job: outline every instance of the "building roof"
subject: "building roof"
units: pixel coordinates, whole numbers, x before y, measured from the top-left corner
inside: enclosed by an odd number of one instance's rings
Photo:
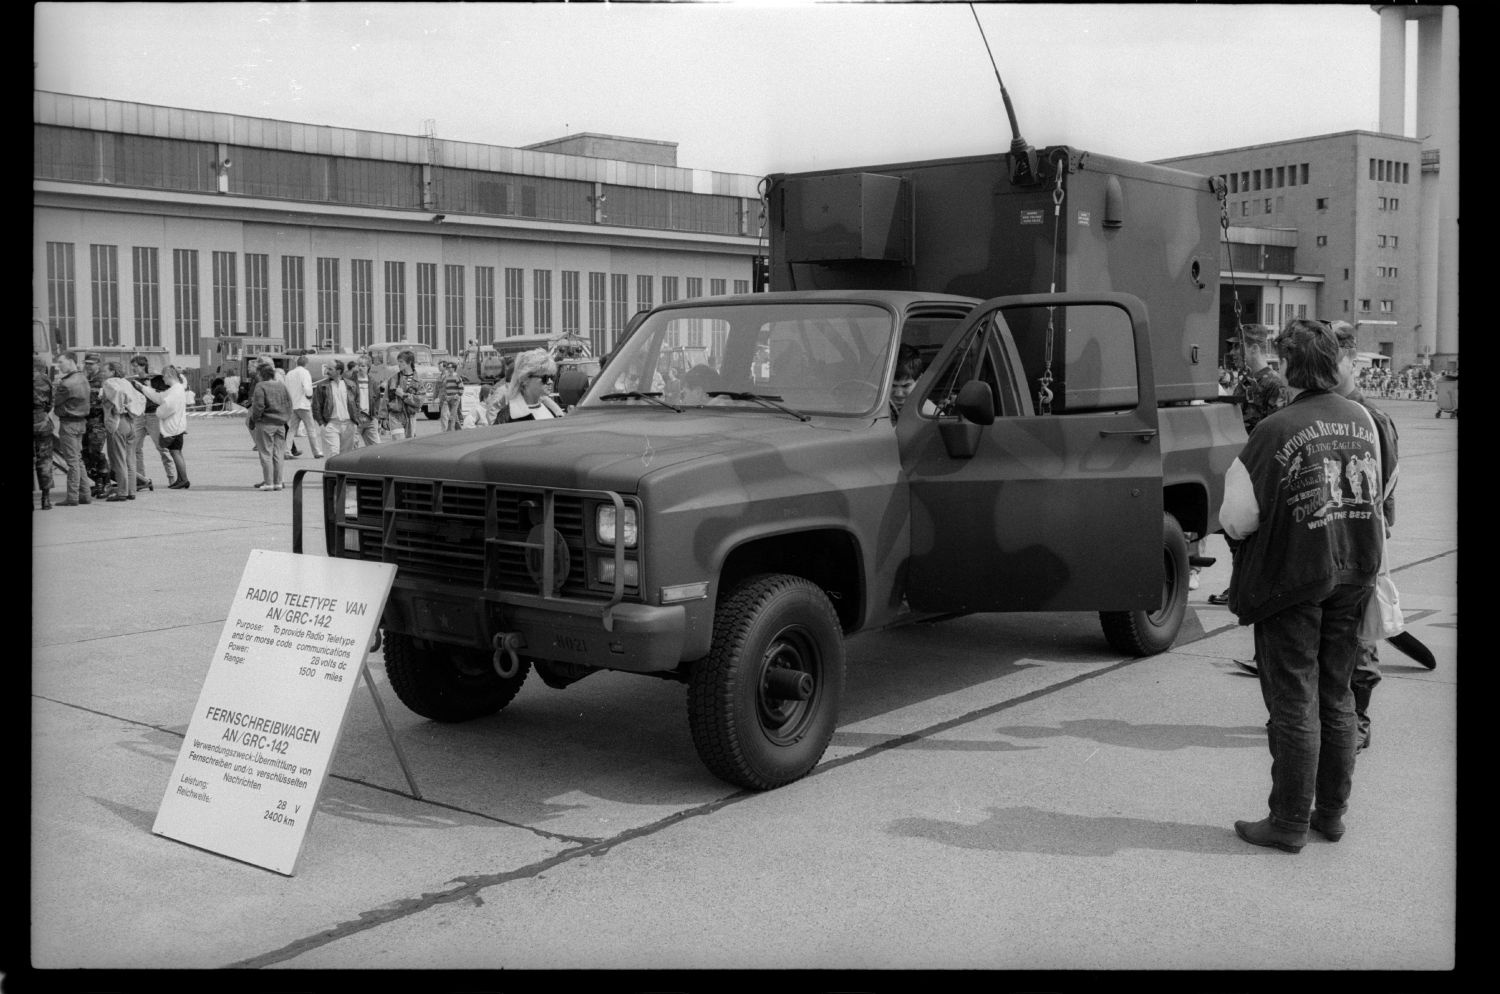
[[[213,142],[284,151],[424,164],[609,183],[676,191],[758,199],[760,176],[678,167],[674,165],[511,147],[287,121],[33,90],[33,123],[153,137]],[[649,146],[671,146],[675,153],[675,144],[648,139],[617,139]]]

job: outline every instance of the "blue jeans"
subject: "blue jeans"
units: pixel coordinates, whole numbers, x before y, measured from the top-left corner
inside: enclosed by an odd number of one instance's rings
[[[65,501],[73,501],[89,497],[89,480],[84,468],[82,459],[83,445],[87,426],[84,420],[60,420],[58,436],[58,451],[64,458],[67,468]]]
[[[134,419],[121,415],[113,428],[108,428],[107,443],[108,456],[119,495],[127,496],[135,494],[138,474],[135,460],[134,437]]]
[[[1312,807],[1327,816],[1343,815],[1351,790],[1357,740],[1357,729],[1351,680],[1359,650],[1357,627],[1371,587],[1340,585],[1322,601],[1298,603],[1254,624],[1254,637],[1261,689],[1269,714],[1268,743],[1272,759],[1272,787],[1268,801],[1272,825],[1287,831],[1307,831]]]
[[[455,398],[451,400],[445,398],[441,405],[440,412],[441,420],[440,424],[442,431],[461,430],[463,426],[463,417],[461,409],[461,398]]]
[[[282,483],[283,460],[287,447],[286,441],[288,425],[262,423],[257,425],[255,439],[263,476],[263,483],[268,486]]]
[[[135,418],[135,430],[133,440],[138,486],[150,482],[146,472],[144,457],[144,440],[149,435],[160,458],[169,484],[175,480],[175,465],[167,451],[162,448],[158,415],[154,411]]]

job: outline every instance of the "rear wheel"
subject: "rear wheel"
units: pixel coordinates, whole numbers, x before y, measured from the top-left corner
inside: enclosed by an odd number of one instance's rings
[[[1162,564],[1163,576],[1160,604],[1153,610],[1100,612],[1101,626],[1110,645],[1119,652],[1134,656],[1154,655],[1169,649],[1175,640],[1186,614],[1189,568],[1189,555],[1185,535],[1176,518],[1169,513],[1164,515]]]
[[[812,769],[822,756],[835,728],[844,682],[845,654],[841,625],[823,590],[804,578],[786,575],[763,575],[747,579],[722,601],[715,615],[713,642],[709,655],[693,665],[688,690],[690,731],[701,759],[712,773],[734,785],[760,790],[771,789],[799,779]]]
[[[410,635],[386,631],[384,652],[385,665],[392,689],[405,706],[418,715],[441,722],[460,722],[497,713],[515,697],[530,671],[530,662],[522,658],[516,674],[504,679],[495,671],[490,652],[439,645],[420,646]]]

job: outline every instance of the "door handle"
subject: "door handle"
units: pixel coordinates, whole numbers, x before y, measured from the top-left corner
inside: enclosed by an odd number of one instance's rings
[[[1158,435],[1157,429],[1145,428],[1138,429],[1116,430],[1100,430],[1100,437],[1125,436],[1135,437],[1144,444],[1149,442]]]

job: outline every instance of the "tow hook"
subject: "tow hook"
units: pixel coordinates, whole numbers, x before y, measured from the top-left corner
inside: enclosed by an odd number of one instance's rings
[[[503,679],[511,679],[520,671],[521,665],[517,650],[525,648],[524,638],[517,632],[495,634],[492,643],[494,648],[493,665],[496,672]]]

